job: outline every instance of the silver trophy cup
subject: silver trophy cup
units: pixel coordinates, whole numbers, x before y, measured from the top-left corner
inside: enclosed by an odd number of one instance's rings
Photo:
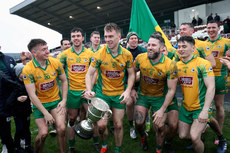
[[[108,104],[103,100],[99,98],[92,98],[91,103],[88,108],[87,115],[87,119],[80,122],[80,123],[76,125],[75,130],[76,134],[80,137],[84,139],[90,139],[93,135],[93,122],[97,122],[98,120],[103,119],[107,120],[108,119],[112,116],[112,112],[110,109]]]

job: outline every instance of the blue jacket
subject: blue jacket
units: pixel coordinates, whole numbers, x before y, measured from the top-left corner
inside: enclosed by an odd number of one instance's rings
[[[9,108],[7,108],[8,104],[7,105],[7,100],[13,90],[15,86],[14,82],[16,78],[16,76],[14,72],[14,67],[16,64],[16,63],[12,57],[5,55],[1,52],[0,53],[0,60],[3,60],[3,62],[5,65],[8,71],[8,73],[7,75],[1,72],[0,73],[0,116],[3,117],[10,116]]]

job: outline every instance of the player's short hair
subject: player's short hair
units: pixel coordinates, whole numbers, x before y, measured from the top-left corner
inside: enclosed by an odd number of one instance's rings
[[[100,35],[99,31],[93,31],[90,36],[90,38],[95,34]]]
[[[118,33],[121,33],[121,30],[119,26],[115,23],[107,23],[104,28],[104,31],[110,31],[115,30],[117,34]]]
[[[159,43],[160,41],[161,46],[165,46],[165,41],[163,37],[161,36],[152,34],[149,39],[151,38],[159,40]]]
[[[29,51],[32,52],[32,50],[36,49],[34,48],[37,47],[37,45],[47,45],[46,41],[45,41],[42,39],[31,39],[28,45],[27,46]]]
[[[207,22],[207,25],[212,23],[216,23],[218,26],[219,28],[220,26],[220,22],[219,22],[215,20],[211,20]]]
[[[182,22],[181,27],[183,25],[187,25],[191,28],[194,29],[194,25],[191,23],[185,23],[187,22],[183,23]]]
[[[61,45],[63,45],[63,41],[67,41],[65,40],[69,41],[69,39],[65,38],[63,38],[60,42]]]
[[[74,27],[71,31],[71,33],[78,32],[80,32],[83,37],[84,37],[84,33],[85,34],[82,28],[76,27]]]
[[[179,38],[178,43],[181,42],[186,42],[192,45],[193,47],[195,44],[195,39],[194,41],[193,37],[189,36],[183,36]]]
[[[155,32],[151,35],[158,35],[162,37],[162,33],[158,31]]]

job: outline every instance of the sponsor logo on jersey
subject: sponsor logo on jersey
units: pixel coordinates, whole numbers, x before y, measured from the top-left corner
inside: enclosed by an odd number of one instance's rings
[[[148,76],[143,75],[145,76],[143,76],[144,81],[148,84],[157,84],[160,80],[157,78],[152,78]]]
[[[159,72],[158,75],[161,76],[162,76],[162,72]]]
[[[55,83],[54,79],[53,81],[43,83],[39,84],[39,90],[41,91],[45,91],[50,89],[54,87]]]
[[[113,79],[117,79],[121,77],[121,71],[117,70],[105,70],[105,74],[107,78]]]
[[[219,45],[218,48],[221,48],[221,45]]]
[[[84,62],[88,62],[88,60],[86,59],[84,59]]]
[[[120,67],[124,67],[124,64],[120,64]]]
[[[109,65],[107,64],[109,63],[106,62],[102,63],[102,65]]]
[[[220,51],[212,51],[212,56],[213,54],[214,58],[218,58],[219,56]]]
[[[38,79],[39,79],[43,78],[40,76],[35,77]]]
[[[74,61],[74,59],[70,58],[67,59],[70,61]]]
[[[179,78],[181,85],[185,85],[192,86],[193,84],[193,77],[187,76],[180,76]]]
[[[53,76],[57,75],[55,74],[57,73],[53,72]]]
[[[86,70],[86,65],[73,65],[75,64],[71,65],[71,70],[70,68],[71,72],[85,72]]]
[[[211,49],[207,46],[206,49],[207,50]]]

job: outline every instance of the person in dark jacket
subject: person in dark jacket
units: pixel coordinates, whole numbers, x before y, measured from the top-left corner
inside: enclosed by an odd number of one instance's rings
[[[16,146],[16,151],[22,150],[20,143],[21,140],[25,140],[25,149],[27,153],[33,153],[33,149],[31,147],[31,142],[30,123],[30,114],[32,113],[31,109],[31,105],[29,97],[23,82],[22,74],[22,70],[24,67],[24,65],[22,64],[17,64],[14,69],[17,77],[16,84],[17,82],[17,88],[14,88],[14,90],[9,98],[11,98],[11,101],[14,101],[13,106],[13,110],[12,114],[14,117],[16,129],[14,140],[15,148]]]
[[[207,23],[212,20],[213,20],[213,18],[212,13],[208,16],[207,21]]]
[[[216,17],[215,15],[214,20],[217,20],[215,21],[220,22],[220,17],[216,12]]]
[[[7,100],[13,90],[14,86],[9,84],[9,81],[14,80],[15,80],[16,77],[13,70],[16,63],[12,57],[5,55],[1,52],[0,53],[0,124],[0,137],[2,141],[6,146],[8,151],[8,153],[13,153],[15,152],[13,140],[11,134],[11,117],[10,105]]]

